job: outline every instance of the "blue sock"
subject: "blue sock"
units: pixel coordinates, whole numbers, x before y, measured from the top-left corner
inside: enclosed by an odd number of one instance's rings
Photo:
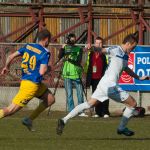
[[[125,129],[130,118],[132,116],[135,109],[136,108],[132,108],[126,107],[126,109],[124,111],[120,124],[118,128],[120,130],[121,130]]]
[[[123,116],[121,120],[120,124],[118,128],[120,130],[124,130],[125,129],[128,122],[129,118],[128,118],[124,116]]]

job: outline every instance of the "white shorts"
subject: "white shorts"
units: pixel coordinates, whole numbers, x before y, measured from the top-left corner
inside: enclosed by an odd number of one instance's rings
[[[122,102],[126,100],[129,96],[129,94],[120,87],[118,85],[112,86],[110,88],[110,84],[108,87],[106,84],[104,86],[98,85],[96,90],[94,92],[91,97],[100,101],[103,102],[109,98],[110,98],[117,102]]]

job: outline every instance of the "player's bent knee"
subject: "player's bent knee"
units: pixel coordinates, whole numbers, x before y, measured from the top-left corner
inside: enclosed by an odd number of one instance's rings
[[[92,98],[88,101],[88,104],[92,107],[94,107],[96,105],[97,101],[96,99]]]

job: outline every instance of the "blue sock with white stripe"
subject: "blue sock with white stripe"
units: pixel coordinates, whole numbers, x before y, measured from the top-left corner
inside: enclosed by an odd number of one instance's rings
[[[134,113],[135,108],[131,108],[127,107],[126,108],[123,114],[120,124],[118,128],[120,130],[124,130],[126,127],[131,116],[133,116],[133,111]]]

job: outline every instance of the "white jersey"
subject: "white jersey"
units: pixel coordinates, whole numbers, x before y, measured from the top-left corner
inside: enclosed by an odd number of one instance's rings
[[[106,49],[107,53],[109,57],[109,61],[107,69],[105,72],[105,73],[102,79],[100,79],[104,82],[106,82],[114,85],[117,84],[117,83],[122,72],[128,65],[128,56],[123,50],[120,46],[115,46],[107,48]]]
[[[97,88],[92,95],[92,98],[96,99],[102,102],[108,99],[108,97],[118,102],[125,101],[129,96],[129,94],[125,91],[120,88],[117,84],[120,76],[123,70],[127,67],[128,63],[128,56],[123,50],[120,46],[115,46],[107,48],[106,49],[106,50],[109,56],[109,62],[107,70],[106,70],[104,75],[98,84]]]

